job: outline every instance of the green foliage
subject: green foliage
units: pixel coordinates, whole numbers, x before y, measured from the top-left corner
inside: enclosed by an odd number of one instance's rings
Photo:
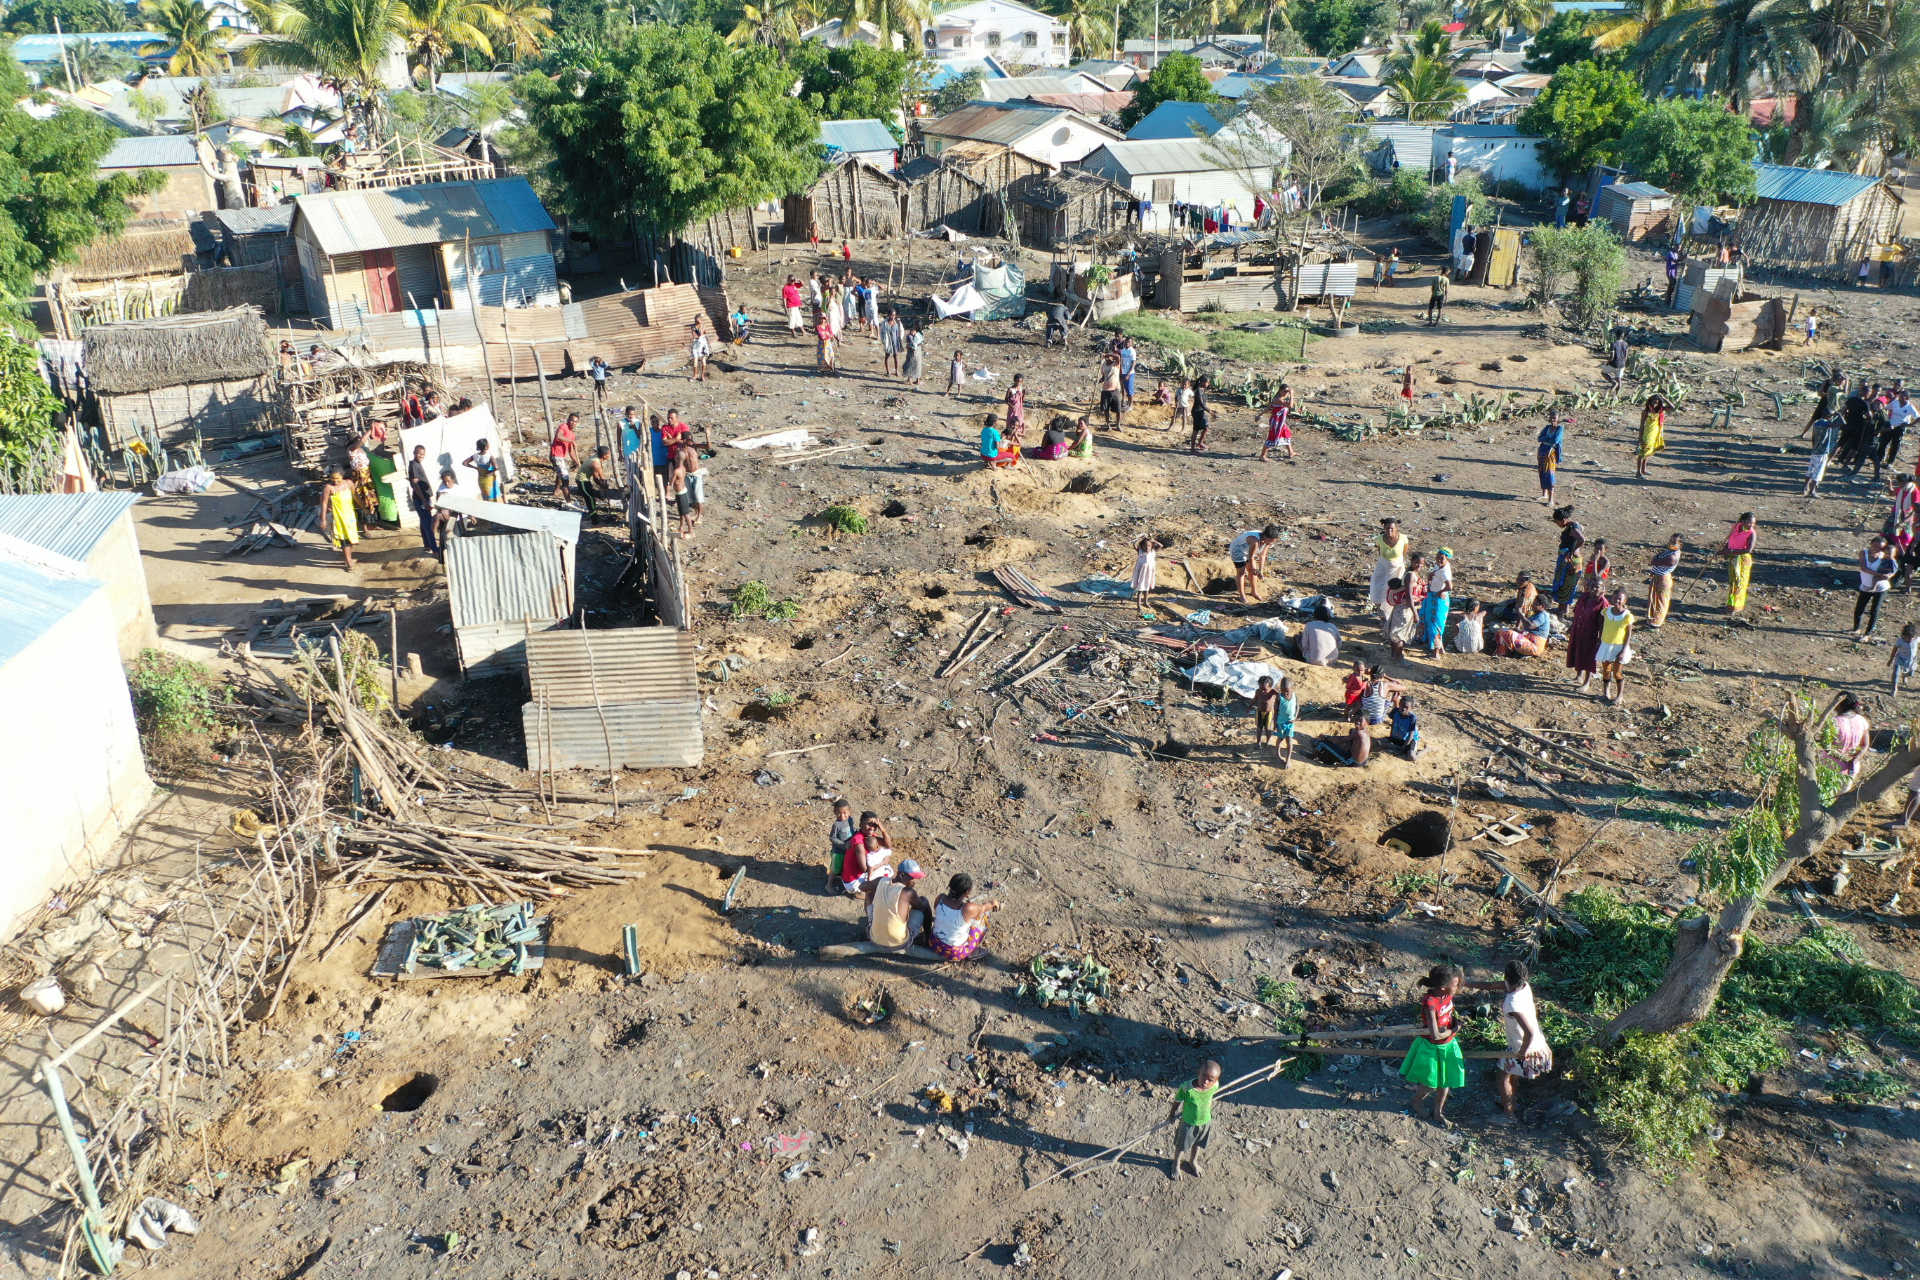
[[[1596,59],[1592,36],[1587,34],[1587,28],[1592,19],[1588,12],[1565,11],[1557,14],[1535,36],[1529,54],[1523,64],[1527,72],[1551,75],[1572,64]]]
[[[383,112],[382,68],[390,49],[405,38],[407,12],[402,0],[286,0],[275,9],[279,34],[248,45],[245,52],[248,65],[274,63],[319,71],[341,82],[344,98],[369,116]]]
[[[1588,1043],[1575,1053],[1570,1071],[1599,1126],[1627,1140],[1634,1151],[1657,1173],[1667,1177],[1692,1160],[1696,1142],[1713,1121],[1712,1101],[1706,1094],[1697,1061],[1689,1055],[1686,1035],[1651,1035],[1629,1031],[1620,1043],[1606,1050]]]
[[[800,607],[791,601],[776,601],[764,582],[751,579],[736,588],[731,599],[732,617],[764,616],[768,621],[785,621],[797,616]]]
[[[1794,829],[1799,817],[1797,770],[1792,747],[1776,729],[1764,730],[1753,738],[1745,758],[1746,769],[1762,784],[1761,800],[1733,820],[1720,838],[1700,843],[1690,853],[1696,861],[1702,886],[1728,900],[1760,892],[1785,853],[1785,836]]]
[[[1325,57],[1345,54],[1360,46],[1380,4],[1365,0],[1296,0],[1289,7],[1293,25],[1314,54]]]
[[[173,76],[209,76],[217,73],[223,64],[222,52],[226,37],[223,29],[209,26],[207,10],[196,0],[140,0],[139,8],[144,27],[156,34],[156,39],[142,46],[140,51],[144,57],[168,52],[167,72]]]
[[[0,472],[24,464],[32,454],[55,437],[55,419],[61,405],[40,375],[38,349],[16,339],[10,334],[0,331]]]
[[[1408,897],[1431,890],[1439,884],[1437,878],[1428,874],[1416,872],[1404,872],[1391,877],[1387,883],[1388,893],[1395,897]]]
[[[1626,252],[1607,224],[1591,220],[1586,226],[1542,227],[1533,232],[1531,254],[1535,269],[1535,295],[1543,304],[1558,299],[1569,321],[1576,327],[1586,327],[1604,318],[1615,309],[1626,270]],[[1571,278],[1572,290],[1562,297],[1561,286]]]
[[[1703,204],[1748,204],[1755,198],[1756,174],[1751,164],[1754,149],[1745,115],[1729,112],[1723,102],[1670,99],[1654,103],[1638,114],[1620,137],[1617,151],[1621,164],[1635,174],[1685,200]]]
[[[551,81],[537,74],[521,78],[529,119],[553,147],[552,174],[570,211],[601,225],[615,226],[630,212],[643,231],[673,233],[710,214],[801,189],[818,173],[817,121],[807,106],[789,95],[794,78],[771,49],[759,46],[731,47],[710,27],[639,27],[616,46],[589,56],[579,71]]]
[[[1305,1005],[1298,988],[1292,981],[1280,981],[1267,974],[1260,974],[1256,981],[1256,997],[1272,1011],[1274,1033],[1296,1039],[1305,1029],[1304,1017]],[[1323,1064],[1322,1055],[1295,1050],[1290,1061],[1279,1073],[1284,1079],[1305,1079]]]
[[[1388,93],[1405,108],[1404,118],[1413,121],[1445,121],[1466,97],[1467,87],[1456,77],[1453,63],[1449,58],[1417,53],[1410,58],[1391,67],[1385,78]]]
[[[868,522],[856,507],[845,504],[833,504],[820,513],[820,519],[837,532],[860,535],[868,533]]]
[[[1277,323],[1274,329],[1260,332],[1223,329],[1206,340],[1207,350],[1221,358],[1250,362],[1283,362],[1304,360],[1307,333],[1305,325]]]
[[[1889,1102],[1906,1092],[1906,1082],[1880,1070],[1868,1070],[1855,1080],[1845,1080],[1833,1086],[1832,1095],[1836,1101],[1852,1105]]]
[[[1420,219],[1423,230],[1435,243],[1446,244],[1449,239],[1453,201],[1456,196],[1465,196],[1467,200],[1466,222],[1475,227],[1490,225],[1493,217],[1493,208],[1478,177],[1471,174],[1464,174],[1451,183],[1433,185],[1429,188],[1426,203]]]
[[[24,0],[9,9],[6,16],[6,30],[17,33],[54,33],[56,16],[62,31],[94,33],[122,32],[140,29],[132,19],[128,5],[109,0]]]
[[[213,671],[204,665],[155,648],[143,649],[126,670],[137,722],[145,751],[155,765],[183,766],[190,763],[218,723],[216,707],[221,698]]]
[[[1098,322],[1098,327],[1122,333],[1134,338],[1136,342],[1152,342],[1166,349],[1177,351],[1195,350],[1205,345],[1205,338],[1157,314],[1141,311],[1120,314]]]
[[[1122,130],[1129,129],[1164,101],[1177,101],[1208,104],[1220,102],[1205,74],[1200,60],[1190,54],[1174,53],[1166,56],[1144,81],[1138,83],[1134,102],[1123,110],[1120,117]]]
[[[133,110],[137,119],[150,128],[160,119],[166,108],[165,101],[155,94],[136,88],[128,93],[128,104]]]
[[[1409,213],[1425,208],[1431,185],[1426,174],[1415,170],[1403,168],[1394,171],[1389,179],[1381,180],[1357,174],[1329,190],[1328,198],[1353,207],[1363,216],[1374,217]]]
[[[970,68],[945,82],[934,94],[931,101],[931,109],[935,116],[944,116],[958,110],[978,96],[983,78],[981,71],[977,68]]]
[[[1559,69],[1534,102],[1521,113],[1517,125],[1523,132],[1547,139],[1543,151],[1547,165],[1567,179],[1584,176],[1594,163],[1611,163],[1623,131],[1647,105],[1639,83],[1623,69],[1585,59]]]
[[[880,48],[859,42],[840,48],[830,48],[824,41],[810,40],[799,43],[787,57],[788,68],[801,78],[800,97],[819,118],[826,120],[876,119],[890,123],[905,105],[906,91],[917,54]]]

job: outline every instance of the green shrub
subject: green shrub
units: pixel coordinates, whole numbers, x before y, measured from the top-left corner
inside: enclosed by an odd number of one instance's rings
[[[1305,1005],[1296,984],[1291,981],[1279,981],[1266,974],[1260,974],[1256,982],[1257,998],[1270,1009],[1274,1016],[1273,1026],[1275,1033],[1290,1038],[1299,1036],[1305,1029],[1304,1017]],[[1305,1079],[1322,1065],[1323,1055],[1294,1050],[1291,1061],[1279,1072],[1284,1079]]]
[[[1609,315],[1615,309],[1626,274],[1626,253],[1609,225],[1594,220],[1584,227],[1540,227],[1533,232],[1530,253],[1535,270],[1534,295],[1543,304],[1558,299],[1570,323],[1582,329]],[[1571,278],[1572,289],[1562,297],[1562,287]]]
[[[788,621],[799,613],[799,606],[791,601],[775,601],[765,583],[758,580],[748,580],[735,589],[732,596],[732,615],[736,618],[763,616],[770,621]]]
[[[1437,244],[1447,244],[1451,227],[1452,206],[1455,196],[1466,196],[1468,204],[1466,222],[1477,228],[1492,222],[1493,210],[1478,178],[1470,174],[1461,176],[1453,183],[1432,186],[1428,191],[1426,203],[1419,219],[1427,236]]]
[[[867,520],[855,507],[845,504],[834,504],[824,510],[819,517],[829,526],[840,533],[865,534],[868,530]]]
[[[227,700],[212,670],[203,664],[154,648],[143,649],[127,669],[127,678],[144,751],[151,766],[159,772],[185,773],[206,759],[214,732],[219,726],[217,708]]]
[[[1605,1129],[1627,1140],[1634,1151],[1656,1172],[1667,1176],[1691,1161],[1698,1138],[1712,1124],[1712,1102],[1703,1089],[1696,1061],[1688,1056],[1686,1035],[1650,1035],[1629,1031],[1618,1046],[1605,1050],[1587,1044],[1575,1053],[1572,1072],[1595,1120]]]
[[[1205,338],[1158,314],[1142,311],[1135,311],[1120,314],[1099,322],[1099,327],[1124,334],[1139,342],[1151,342],[1170,350],[1181,351],[1198,349],[1204,345]]]
[[[1358,174],[1329,188],[1326,200],[1345,203],[1366,217],[1378,217],[1416,212],[1425,209],[1431,185],[1424,175],[1414,170],[1405,168],[1394,171],[1390,178],[1384,180]]]

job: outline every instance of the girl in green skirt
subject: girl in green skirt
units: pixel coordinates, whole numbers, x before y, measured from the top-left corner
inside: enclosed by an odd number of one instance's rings
[[[1437,965],[1420,983],[1428,991],[1422,1001],[1422,1020],[1426,1028],[1424,1036],[1414,1040],[1399,1072],[1420,1090],[1413,1104],[1417,1112],[1431,1094],[1434,1100],[1431,1111],[1434,1121],[1443,1128],[1452,1129],[1451,1123],[1443,1113],[1449,1090],[1465,1085],[1464,1056],[1457,1042],[1453,1021],[1453,999],[1462,986],[1461,971],[1450,965]]]

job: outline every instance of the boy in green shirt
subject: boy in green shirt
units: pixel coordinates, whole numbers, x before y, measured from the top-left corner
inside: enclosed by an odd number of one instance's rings
[[[1183,1159],[1197,1178],[1202,1172],[1197,1159],[1199,1149],[1207,1147],[1212,1119],[1212,1104],[1220,1085],[1221,1069],[1217,1062],[1209,1060],[1202,1063],[1193,1082],[1175,1091],[1175,1101],[1168,1119],[1179,1117],[1180,1122],[1176,1131],[1175,1152],[1169,1177],[1178,1180]]]

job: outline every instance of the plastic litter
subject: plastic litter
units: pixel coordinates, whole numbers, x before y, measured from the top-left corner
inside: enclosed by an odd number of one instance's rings
[[[128,1223],[127,1239],[149,1250],[156,1251],[164,1248],[168,1231],[174,1231],[188,1235],[198,1235],[198,1225],[190,1213],[183,1207],[157,1197],[147,1197],[140,1202]]]

